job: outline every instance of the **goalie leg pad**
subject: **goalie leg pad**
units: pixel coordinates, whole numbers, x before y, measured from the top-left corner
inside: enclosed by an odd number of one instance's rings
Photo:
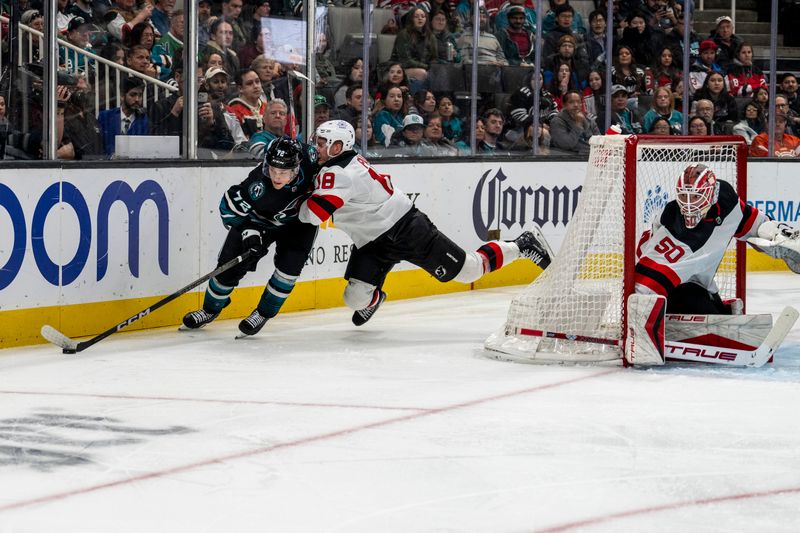
[[[664,296],[649,294],[633,294],[628,298],[627,307],[627,316],[628,328],[624,351],[626,361],[633,365],[663,365],[665,360],[664,351],[664,341],[666,301]]]

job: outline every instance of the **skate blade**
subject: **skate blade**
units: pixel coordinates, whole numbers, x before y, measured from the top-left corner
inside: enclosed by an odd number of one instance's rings
[[[235,336],[235,340],[248,339],[254,338],[254,335],[251,335],[243,333],[240,333]]]

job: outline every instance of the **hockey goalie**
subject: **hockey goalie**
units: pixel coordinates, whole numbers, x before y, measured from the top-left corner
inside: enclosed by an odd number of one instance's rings
[[[788,307],[773,327],[771,315],[742,315],[742,300],[722,301],[713,279],[732,238],[745,241],[758,250],[774,258],[783,259],[793,272],[800,273],[800,231],[772,220],[756,208],[745,203],[728,182],[717,179],[713,171],[703,164],[691,164],[678,177],[675,199],[667,203],[660,214],[653,219],[652,227],[643,233],[637,247],[634,275],[635,291],[628,299],[628,328],[625,352],[627,362],[633,364],[663,364],[665,358],[751,366],[760,366],[768,360],[797,318],[797,311]]]

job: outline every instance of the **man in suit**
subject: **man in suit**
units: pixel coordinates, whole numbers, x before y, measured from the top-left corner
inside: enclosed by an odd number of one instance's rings
[[[142,106],[143,99],[144,83],[140,78],[130,77],[122,81],[122,96],[121,106],[100,112],[98,120],[102,133],[104,152],[109,158],[115,154],[115,139],[117,135],[149,135],[149,125],[148,118]]]

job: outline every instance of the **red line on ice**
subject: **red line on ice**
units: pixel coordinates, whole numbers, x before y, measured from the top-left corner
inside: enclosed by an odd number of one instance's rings
[[[562,381],[500,394],[403,415],[388,419],[302,438],[270,446],[234,453],[135,476],[81,488],[69,490],[1,505],[0,512],[52,502],[101,490],[167,476],[233,460],[250,457],[321,441],[410,420],[470,407],[494,401],[547,390],[603,376],[621,371],[615,368],[580,377],[572,378]]]

